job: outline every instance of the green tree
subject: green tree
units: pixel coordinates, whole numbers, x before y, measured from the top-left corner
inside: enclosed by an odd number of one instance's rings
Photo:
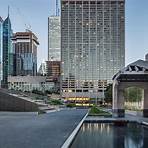
[[[131,87],[124,90],[124,97],[126,101],[133,102],[137,102],[141,101],[142,97],[142,89],[140,88],[135,87]]]
[[[105,102],[109,103],[112,102],[112,84],[109,84],[106,89],[105,92]]]

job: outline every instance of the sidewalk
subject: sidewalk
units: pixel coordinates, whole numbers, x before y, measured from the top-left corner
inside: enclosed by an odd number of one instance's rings
[[[37,115],[33,113],[24,113],[4,112],[0,112],[0,148],[60,148],[69,136],[77,126],[84,116],[86,115],[87,111],[86,109],[63,109],[63,110],[55,112],[45,114]]]
[[[126,111],[125,113],[125,117],[121,118],[117,118],[113,117],[107,118],[95,116],[88,116],[85,120],[85,122],[97,122],[95,123],[100,122],[109,122],[120,121],[124,121],[137,122],[141,124],[143,124],[148,125],[148,118],[143,117],[142,114],[143,113],[132,111]]]

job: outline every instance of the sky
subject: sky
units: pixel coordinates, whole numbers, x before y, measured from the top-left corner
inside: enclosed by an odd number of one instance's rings
[[[56,0],[0,0],[0,15],[4,20],[7,16],[8,12],[8,4],[10,7],[10,17],[12,25],[13,32],[24,31],[26,30],[25,23],[27,26],[31,26],[31,30],[36,34],[39,40],[40,44],[39,48],[38,49],[38,67],[43,60],[47,60],[48,46],[48,16],[56,14],[55,13],[55,4]],[[148,53],[148,10],[147,8],[148,4],[148,0],[126,0],[125,12],[126,16],[125,21],[125,27],[126,31],[125,42],[126,50],[125,48],[126,54],[126,65],[139,59],[144,59],[145,54]]]

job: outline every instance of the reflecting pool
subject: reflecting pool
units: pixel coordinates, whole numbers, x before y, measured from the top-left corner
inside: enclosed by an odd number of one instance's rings
[[[128,123],[127,125],[121,126],[118,125],[118,126],[112,123],[84,123],[81,128],[78,134],[73,142],[71,146],[71,148],[148,148],[148,127],[143,126],[136,123]]]

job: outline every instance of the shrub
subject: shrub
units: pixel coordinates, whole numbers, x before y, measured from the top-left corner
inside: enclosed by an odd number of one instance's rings
[[[61,100],[57,100],[51,99],[48,101],[48,104],[53,105],[63,105],[62,101]]]
[[[105,111],[104,111],[96,106],[94,106],[90,109],[89,114],[89,115],[93,115],[104,116],[111,116],[111,114]]]
[[[76,107],[77,106],[73,103],[68,103],[66,106],[70,108]]]
[[[44,95],[45,94],[41,91],[37,90],[32,90],[32,93],[40,95]]]

